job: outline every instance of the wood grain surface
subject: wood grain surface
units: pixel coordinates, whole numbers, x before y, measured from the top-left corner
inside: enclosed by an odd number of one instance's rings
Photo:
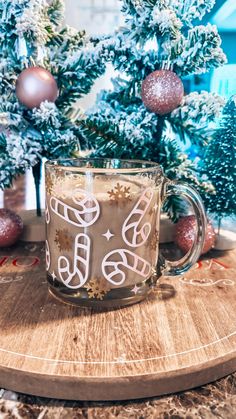
[[[179,391],[210,382],[236,370],[236,251],[225,254],[215,252],[200,262],[184,277],[162,278],[159,284],[146,301],[120,310],[97,312],[65,305],[55,299],[48,293],[44,265],[44,247],[42,243],[20,243],[17,247],[0,251],[0,325],[1,329],[0,346],[0,386],[13,390],[41,396],[77,400],[117,400],[146,397]]]

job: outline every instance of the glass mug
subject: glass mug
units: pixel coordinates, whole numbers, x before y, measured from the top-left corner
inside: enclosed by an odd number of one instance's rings
[[[77,159],[63,159],[46,162],[46,266],[50,292],[59,299],[72,304],[105,308],[119,307],[138,302],[145,298],[161,273],[169,276],[183,274],[198,260],[203,245],[206,227],[206,219],[203,205],[199,194],[189,186],[168,180],[163,174],[161,167],[157,163],[131,160],[79,158]],[[172,195],[180,195],[192,205],[197,221],[197,231],[194,244],[188,253],[179,261],[172,262],[162,258],[161,270],[158,260],[160,213],[163,200]]]

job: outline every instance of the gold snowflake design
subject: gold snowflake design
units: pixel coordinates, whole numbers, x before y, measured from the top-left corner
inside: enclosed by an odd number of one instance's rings
[[[109,196],[111,204],[112,203],[116,203],[116,204],[120,203],[124,203],[130,201],[131,201],[130,194],[130,187],[126,187],[122,185],[119,184],[121,183],[117,183],[117,185],[112,190],[107,192]]]
[[[105,295],[110,291],[110,288],[108,283],[103,280],[105,279],[100,278],[98,279],[93,279],[89,281],[90,282],[86,284],[85,287],[88,293],[88,295],[90,299],[93,298],[101,300],[103,300]]]
[[[45,182],[46,188],[47,193],[51,194],[53,189],[54,184],[52,176],[49,173],[48,175],[47,173]]]
[[[156,250],[157,248],[157,246],[159,238],[159,233],[156,229],[154,233],[154,234],[151,235],[151,240],[150,238],[149,245],[151,250]]]
[[[68,230],[65,229],[61,230],[56,230],[55,242],[57,245],[60,251],[66,250],[64,251],[69,251],[72,249],[73,245],[73,239],[71,235],[69,234]]]

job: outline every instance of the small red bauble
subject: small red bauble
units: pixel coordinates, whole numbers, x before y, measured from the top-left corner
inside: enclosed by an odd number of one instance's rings
[[[186,253],[189,251],[192,246],[196,232],[196,217],[193,215],[183,217],[179,220],[175,226],[175,236],[174,241],[183,252]],[[203,247],[202,254],[206,253],[214,246],[215,240],[215,233],[212,224],[208,221],[207,229],[204,246]]]
[[[6,209],[0,209],[0,247],[7,247],[12,245],[16,243],[16,242],[19,238],[23,230],[23,223],[21,219],[17,214],[10,210]]]
[[[58,96],[58,89],[57,84],[55,79],[50,72],[45,69],[41,67],[29,67],[21,72],[19,76],[16,83],[16,95],[19,101],[29,109],[38,108],[42,102],[47,101],[51,102],[55,102]]]
[[[157,114],[164,115],[170,113],[180,105],[183,98],[184,93],[184,89],[183,84],[181,80],[173,71],[167,70],[157,70],[148,75],[142,84],[142,100],[147,109]]]

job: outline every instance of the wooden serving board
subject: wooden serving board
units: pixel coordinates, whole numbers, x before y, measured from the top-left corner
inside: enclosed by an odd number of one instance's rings
[[[0,345],[0,386],[20,392],[55,398],[89,400],[117,400],[146,397],[179,391],[201,385],[217,379],[236,370],[236,251],[226,254],[212,253],[212,258],[201,261],[184,277],[162,278],[159,285],[146,301],[120,310],[101,312],[95,312],[88,309],[81,309],[61,303],[48,294],[44,268],[44,248],[42,243],[21,243],[18,247],[0,252],[0,323],[1,330]]]

